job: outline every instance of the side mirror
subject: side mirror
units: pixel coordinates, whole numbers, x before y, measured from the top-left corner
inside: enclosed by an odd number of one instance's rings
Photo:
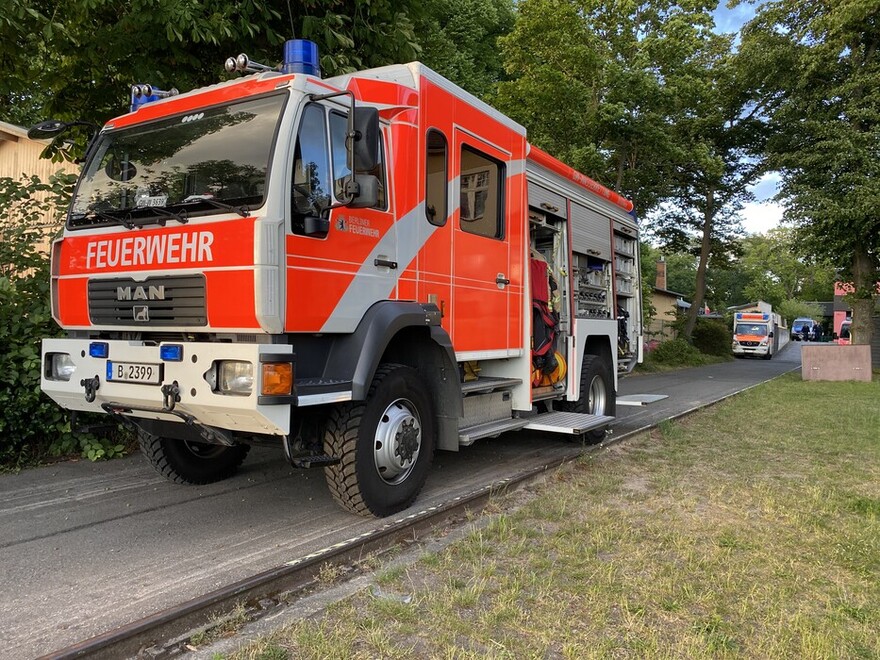
[[[377,166],[379,159],[379,118],[377,109],[370,107],[356,107],[354,111],[353,126],[356,136],[353,147],[354,171],[368,171]]]
[[[769,332],[768,336],[769,338],[773,338],[774,336],[774,332],[772,331],[770,332]]]
[[[49,119],[32,126],[27,133],[28,138],[33,139],[45,139],[54,138],[66,129],[70,124],[59,120]]]
[[[378,193],[379,181],[377,177],[373,175],[357,175],[354,180],[358,191],[351,202],[347,205],[351,208],[368,208],[375,207],[378,202]]]
[[[304,216],[304,222],[303,233],[308,236],[322,238],[326,236],[329,230],[330,223],[329,218],[313,216]]]

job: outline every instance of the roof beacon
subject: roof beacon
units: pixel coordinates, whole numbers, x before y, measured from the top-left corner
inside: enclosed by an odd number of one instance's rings
[[[321,74],[317,44],[309,40],[299,39],[292,39],[286,41],[284,45],[284,60],[282,64],[282,72],[287,74],[294,73],[299,73],[314,76],[320,78]]]
[[[134,112],[141,106],[147,103],[155,101],[180,94],[176,88],[166,91],[157,89],[148,84],[136,84],[131,87],[131,100],[130,111]]]

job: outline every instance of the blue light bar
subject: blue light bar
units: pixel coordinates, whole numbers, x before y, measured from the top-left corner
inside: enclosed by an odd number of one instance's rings
[[[144,104],[160,100],[171,96],[175,96],[179,93],[177,89],[173,88],[167,91],[158,89],[148,84],[134,84],[131,89],[131,98],[130,111],[133,112]]]
[[[292,39],[286,41],[284,45],[284,55],[281,71],[286,74],[299,73],[315,76],[320,78],[321,74],[317,44],[311,41],[302,39]]]
[[[97,358],[107,358],[109,353],[109,344],[102,342],[92,342],[89,346],[89,356]]]
[[[182,361],[183,357],[183,345],[162,345],[160,348],[160,358],[164,361]]]

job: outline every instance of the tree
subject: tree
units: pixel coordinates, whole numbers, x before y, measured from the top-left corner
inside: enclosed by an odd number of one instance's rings
[[[50,116],[65,119],[80,119],[100,123],[127,110],[130,84],[145,81],[163,89],[174,87],[184,90],[218,82],[226,58],[244,51],[255,60],[275,65],[281,58],[281,42],[292,36],[311,39],[319,44],[324,75],[334,75],[368,67],[415,59],[420,50],[412,15],[422,15],[422,6],[414,1],[307,0],[295,4],[292,18],[266,0],[231,3],[220,0],[170,0],[160,3],[132,3],[121,0],[71,0],[62,5],[48,0],[8,0],[0,19],[0,63],[6,73],[0,81],[0,119],[29,123]]]
[[[747,282],[743,290],[750,301],[761,299],[776,307],[788,300],[832,300],[835,272],[829,264],[801,255],[794,230],[789,227],[778,227],[762,235],[750,236],[743,240],[743,255],[740,263]]]
[[[660,242],[670,248],[687,249],[696,236],[700,246],[694,251],[698,258],[694,296],[682,334],[689,340],[706,297],[710,261],[720,268],[728,268],[738,253],[738,240],[742,235],[739,213],[745,203],[754,198],[748,187],[760,173],[750,158],[762,148],[765,132],[757,114],[762,105],[754,103],[746,76],[742,75],[743,63],[740,54],[733,52],[731,35],[702,34],[684,68],[690,72],[690,91],[676,125],[676,141],[692,157],[677,169],[673,177],[674,188],[666,206],[656,214],[655,235]]]
[[[517,20],[511,33],[500,40],[506,71],[512,80],[500,82],[493,103],[528,129],[530,141],[573,167],[635,200],[639,214],[645,216],[669,195],[670,174],[687,156],[673,136],[677,115],[693,81],[681,71],[694,50],[695,35],[703,32],[711,21],[708,12],[716,1],[679,3],[669,0],[609,4],[600,0],[524,0],[517,4]]]
[[[850,0],[843,2],[796,0],[774,0],[765,4],[743,33],[742,53],[750,59],[752,75],[760,82],[763,95],[772,100],[766,117],[774,135],[768,144],[765,166],[783,173],[777,198],[785,205],[785,220],[793,223],[807,252],[836,266],[845,280],[853,281],[853,335],[855,343],[870,343],[872,330],[871,318],[880,262],[880,64],[880,5],[870,0]]]
[[[504,77],[504,68],[497,40],[512,29],[514,21],[514,12],[512,0],[433,0],[427,3],[424,14],[416,17],[416,32],[419,36],[422,60],[425,64],[480,98],[488,98],[494,89],[495,84]]]

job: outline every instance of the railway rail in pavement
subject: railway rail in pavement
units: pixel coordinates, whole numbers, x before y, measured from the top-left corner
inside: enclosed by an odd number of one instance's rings
[[[294,472],[280,467],[274,452],[256,452],[256,461],[230,482],[197,489],[174,487],[158,479],[138,457],[102,464],[68,464],[38,469],[22,475],[0,477],[0,521],[10,533],[0,542],[5,558],[0,571],[6,587],[0,599],[5,624],[0,627],[0,643],[8,657],[121,657],[169,640],[237,602],[263,600],[279,593],[308,589],[325,563],[351,564],[356,558],[429,533],[431,529],[462,519],[465,510],[477,510],[499,489],[512,488],[582,453],[580,445],[526,432],[480,442],[454,455],[440,454],[427,486],[415,506],[391,522],[357,518],[337,509],[324,490],[320,472]],[[793,345],[771,361],[743,360],[680,372],[629,377],[620,382],[621,394],[666,394],[669,398],[644,408],[620,408],[611,443],[667,420],[691,412],[799,367],[799,346]]]

